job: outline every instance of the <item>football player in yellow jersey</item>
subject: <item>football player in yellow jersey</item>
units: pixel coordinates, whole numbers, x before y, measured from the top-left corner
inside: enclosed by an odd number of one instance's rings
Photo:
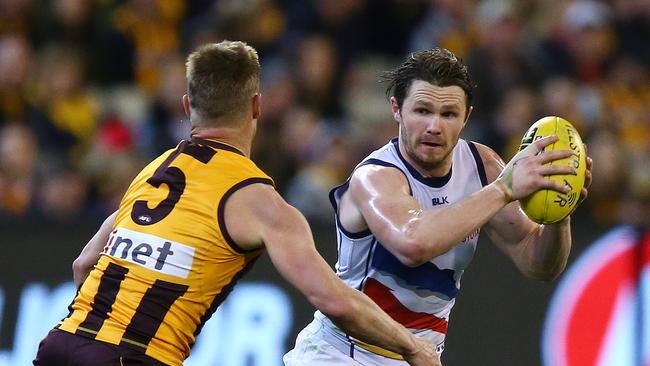
[[[343,284],[316,250],[310,229],[303,216],[277,193],[271,180],[249,158],[260,110],[259,76],[260,68],[256,50],[242,42],[224,41],[199,47],[187,60],[188,94],[181,99],[192,126],[191,139],[164,153],[143,169],[130,185],[117,212],[109,216],[73,263],[74,279],[79,291],[70,307],[70,313],[40,344],[34,365],[181,365],[201,328],[265,248],[278,271],[317,307],[351,336],[400,354],[412,365],[440,365],[438,357],[429,343],[418,339],[380,310],[376,304],[360,292]],[[323,364],[346,364],[350,361],[322,360]]]

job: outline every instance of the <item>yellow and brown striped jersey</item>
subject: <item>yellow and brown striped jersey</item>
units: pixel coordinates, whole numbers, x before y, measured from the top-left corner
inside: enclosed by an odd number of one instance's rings
[[[97,264],[83,284],[70,307],[70,313],[57,327],[62,330],[110,343],[141,350],[151,357],[170,365],[181,365],[201,328],[260,254],[261,250],[246,251],[236,245],[226,230],[223,212],[228,197],[239,188],[255,183],[274,184],[251,160],[232,147],[211,140],[182,141],[175,149],[166,152],[143,169],[130,185],[120,205],[111,235]]]

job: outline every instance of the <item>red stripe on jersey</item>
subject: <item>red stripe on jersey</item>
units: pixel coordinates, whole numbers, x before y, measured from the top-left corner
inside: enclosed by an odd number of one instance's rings
[[[388,314],[396,321],[408,328],[415,329],[429,329],[441,333],[446,334],[448,324],[446,319],[437,317],[431,314],[411,311],[400,302],[391,291],[391,289],[385,286],[373,278],[367,278],[363,292],[367,295],[383,309]]]

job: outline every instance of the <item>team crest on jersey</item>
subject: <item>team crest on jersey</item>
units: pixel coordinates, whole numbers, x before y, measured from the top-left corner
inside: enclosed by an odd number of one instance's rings
[[[122,259],[130,262],[161,273],[182,278],[187,278],[193,263],[195,248],[154,235],[142,233],[124,228],[118,228],[111,233],[108,243],[104,248],[103,253],[113,257]]]

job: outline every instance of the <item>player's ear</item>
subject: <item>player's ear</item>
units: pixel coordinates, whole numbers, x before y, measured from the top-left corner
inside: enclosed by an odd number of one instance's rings
[[[393,95],[390,99],[391,105],[391,109],[394,118],[398,123],[401,122],[401,116],[399,104],[397,100]]]
[[[254,119],[258,119],[261,113],[261,93],[257,92],[252,98],[252,118]]]
[[[468,120],[470,115],[473,110],[473,106],[469,106],[469,108],[467,108],[467,111],[464,122],[463,123],[463,127],[464,127]]]
[[[191,113],[189,96],[186,94],[184,94],[182,98],[182,102],[185,113],[188,118],[192,117],[191,116]]]

